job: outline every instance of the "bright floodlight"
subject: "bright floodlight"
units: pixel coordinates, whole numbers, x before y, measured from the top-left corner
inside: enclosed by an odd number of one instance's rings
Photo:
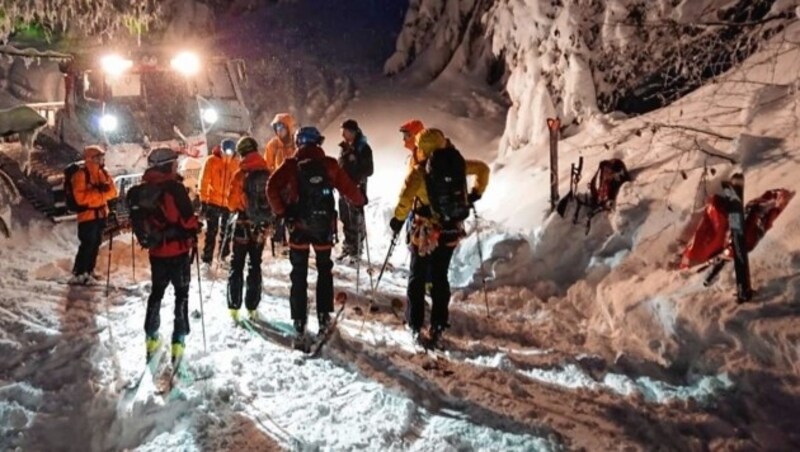
[[[207,108],[202,110],[202,118],[205,123],[210,125],[215,123],[219,118],[217,111],[213,108]]]
[[[118,55],[114,54],[110,54],[101,58],[100,62],[102,70],[107,74],[111,76],[119,76],[133,66],[133,61],[125,59]]]
[[[103,132],[112,132],[116,130],[118,126],[118,121],[115,115],[108,114],[104,114],[100,119],[100,127]]]
[[[197,74],[200,69],[200,60],[197,54],[190,52],[181,52],[174,57],[171,61],[171,67],[178,72],[186,76],[192,76]]]

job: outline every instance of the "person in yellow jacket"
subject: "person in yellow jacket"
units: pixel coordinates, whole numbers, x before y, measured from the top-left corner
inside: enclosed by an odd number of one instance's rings
[[[239,160],[235,151],[236,143],[231,139],[224,139],[221,144],[213,148],[212,154],[208,156],[203,165],[199,180],[200,190],[201,212],[205,218],[207,227],[204,247],[201,259],[206,264],[212,263],[218,232],[221,250],[220,254],[223,260],[229,254],[229,247],[227,243],[222,243],[225,235],[225,230],[229,217],[229,211],[227,205],[229,189],[235,172],[238,170]]]
[[[112,178],[104,168],[105,158],[105,153],[100,147],[94,146],[84,148],[84,163],[82,168],[78,170],[72,175],[71,184],[75,201],[80,208],[77,215],[79,246],[72,271],[73,277],[69,280],[69,284],[89,284],[98,282],[100,278],[94,271],[104,229],[110,214],[109,202],[117,197],[117,191]]]
[[[407,290],[408,303],[406,313],[406,320],[416,340],[421,340],[420,331],[424,322],[425,304],[424,300],[426,279],[430,276],[432,284],[431,294],[432,300],[430,327],[430,341],[434,345],[448,326],[450,291],[448,276],[449,265],[458,242],[464,235],[463,220],[466,219],[473,204],[480,199],[488,184],[490,170],[486,163],[476,160],[465,160],[440,129],[428,128],[419,133],[416,141],[422,159],[407,175],[389,227],[398,235],[408,216],[412,212],[409,240],[411,252],[410,273]],[[476,177],[472,189],[467,191],[468,176]]]

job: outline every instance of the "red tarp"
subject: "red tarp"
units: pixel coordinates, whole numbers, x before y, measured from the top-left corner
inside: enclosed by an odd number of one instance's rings
[[[730,248],[728,241],[728,222],[727,211],[724,198],[718,195],[712,195],[708,200],[702,220],[698,226],[692,239],[683,254],[680,267],[685,269],[705,262],[722,252],[726,245]],[[774,189],[766,192],[759,197],[748,202],[746,206],[745,233],[745,241],[748,251],[752,250],[771,227],[776,219],[794,196],[794,192],[784,189]],[[725,255],[732,255],[732,250],[728,249]]]

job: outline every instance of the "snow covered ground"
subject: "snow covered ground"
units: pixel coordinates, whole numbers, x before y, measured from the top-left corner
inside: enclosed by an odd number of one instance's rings
[[[748,200],[771,188],[798,190],[800,28],[794,24],[743,65],[666,108],[632,119],[595,114],[560,145],[562,166],[585,157],[583,187],[601,159],[622,156],[635,179],[621,190],[617,211],[595,217],[587,236],[584,225],[546,215],[549,177],[545,150],[534,144],[495,163],[489,190],[478,204],[480,237],[470,230],[450,268],[455,290],[446,353],[416,354],[390,305],[404,295],[408,252],[399,246],[375,298],[380,311],[368,315],[364,290],[370,280],[362,267],[356,295],[356,271],[348,266],[335,266],[336,287],[350,295],[339,331],[319,359],[305,360],[297,351],[232,325],[225,307],[225,271],[201,275],[207,351],[203,350],[201,320],[193,316],[186,357],[197,381],[180,386],[178,397],[159,397],[147,383],[133,394],[124,387],[145,365],[142,327],[149,276],[145,253],[137,252],[134,282],[129,234],[115,239],[111,259],[112,292],[107,299],[101,289],[77,289],[64,285],[77,244],[73,224],[53,225],[41,219],[25,204],[11,208],[12,238],[0,241],[0,413],[0,447],[23,450],[504,450],[619,449],[642,450],[793,450],[800,446],[795,420],[800,418],[800,204],[793,200],[751,256],[756,302],[736,307],[732,272],[726,269],[715,286],[703,288],[702,275],[673,268],[706,197],[731,173],[745,169]],[[495,92],[449,72],[423,90],[396,80],[360,85],[326,131],[328,153],[334,153],[339,119],[356,116],[374,147],[379,170],[370,185],[369,236],[373,267],[383,259],[388,245],[388,219],[406,168],[397,125],[414,116],[443,129],[467,155],[493,161],[500,145],[507,107]],[[263,266],[265,281],[260,315],[273,323],[288,326],[288,261],[267,257]],[[479,240],[483,251],[491,316],[487,317],[477,269]],[[172,303],[169,291],[162,309],[162,335],[170,332]],[[198,285],[193,282],[189,309],[200,311]],[[98,264],[104,274],[108,255],[104,244]],[[561,193],[569,183],[563,170]]]

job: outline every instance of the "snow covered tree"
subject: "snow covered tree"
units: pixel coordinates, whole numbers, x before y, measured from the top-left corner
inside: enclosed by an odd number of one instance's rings
[[[565,125],[580,124],[586,117],[599,112],[621,111],[631,114],[640,114],[670,103],[747,58],[764,42],[791,21],[797,21],[796,2],[775,0],[705,0],[663,1],[624,0],[501,0],[495,1],[411,0],[395,54],[385,64],[385,73],[392,75],[402,72],[419,81],[431,81],[448,69],[482,75],[490,84],[502,79],[512,102],[501,147],[506,153],[531,144],[542,144],[548,139],[543,117],[559,115]]]
[[[165,2],[151,0],[94,0],[90,2],[79,0],[61,0],[57,1],[43,0],[20,1],[14,0],[0,0],[0,41],[4,41],[21,25],[37,23],[55,30],[85,34],[109,36],[121,29],[127,29],[134,33],[146,30],[159,20],[160,5]]]

